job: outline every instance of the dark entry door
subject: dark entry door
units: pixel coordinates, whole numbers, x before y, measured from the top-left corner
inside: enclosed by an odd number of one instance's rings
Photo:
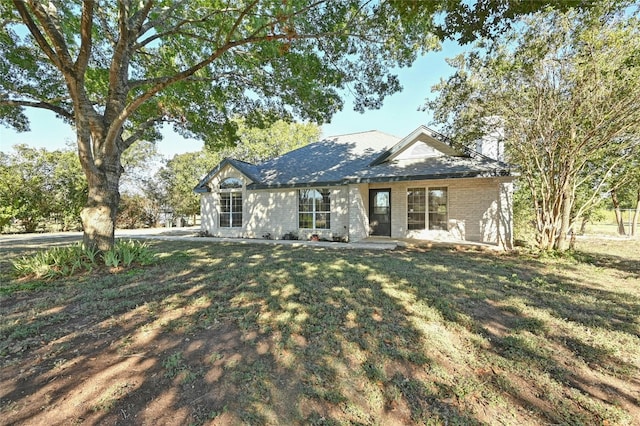
[[[371,231],[371,235],[380,236],[391,236],[391,189],[370,189],[369,194],[369,219]]]

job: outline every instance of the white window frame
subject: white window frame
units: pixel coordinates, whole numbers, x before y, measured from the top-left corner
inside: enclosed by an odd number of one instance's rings
[[[222,188],[227,180],[236,180],[242,183],[241,179],[234,177],[229,177],[222,180],[219,185],[219,204],[220,208],[218,214],[219,228],[241,228],[243,225],[243,216],[244,218],[243,209],[244,198],[243,191],[243,185],[239,187],[236,186],[227,188]],[[229,196],[229,211],[224,213],[223,209],[223,196]],[[234,210],[234,199],[238,197],[240,198],[240,210]],[[239,224],[234,221],[234,215],[240,214]],[[228,218],[228,225],[223,225],[223,217]]]
[[[305,229],[320,230],[331,229],[331,200],[332,196],[330,188],[306,188],[298,190],[298,229]],[[327,204],[322,201],[325,197],[325,192],[328,198],[327,210],[319,210],[315,201],[310,204],[311,210],[307,211],[301,210],[302,194],[306,191],[316,191],[322,198],[319,205]],[[301,215],[311,215],[311,227],[302,227],[302,222],[300,219]],[[327,216],[325,220],[326,226],[318,229],[318,216],[323,214]],[[312,200],[316,200],[315,196]],[[307,200],[311,199],[309,196]]]
[[[406,218],[407,222],[407,231],[426,230],[442,230],[439,228],[435,229],[429,215],[436,214],[439,212],[431,210],[431,191],[438,190],[444,190],[446,193],[445,215],[444,226],[444,230],[448,230],[449,206],[449,190],[448,186],[436,186],[430,187],[411,187],[407,188],[407,196],[406,200],[407,212]],[[409,193],[411,191],[424,190],[425,192],[424,196],[425,200],[424,211],[420,212],[415,212],[411,211],[409,201]],[[424,213],[424,228],[417,228],[409,229],[409,215],[413,213]]]

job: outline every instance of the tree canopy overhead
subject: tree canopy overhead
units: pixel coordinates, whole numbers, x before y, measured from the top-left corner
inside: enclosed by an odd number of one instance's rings
[[[2,71],[7,78],[1,86],[2,122],[22,130],[28,129],[23,107],[46,108],[77,125],[78,103],[87,102],[85,114],[92,132],[105,133],[93,137],[111,145],[123,128],[129,136],[120,143],[124,149],[138,138],[154,139],[159,124],[167,121],[185,136],[203,138],[214,145],[235,135],[231,116],[244,116],[252,124],[261,124],[266,119],[281,117],[324,122],[343,106],[338,91],[347,87],[355,94],[355,109],[360,110],[379,107],[384,97],[401,89],[398,80],[388,70],[394,66],[411,64],[416,55],[438,45],[428,22],[421,22],[420,28],[403,29],[392,2],[271,0],[249,1],[188,1],[25,1],[3,2]],[[98,132],[95,127],[107,127]]]
[[[507,17],[545,7],[549,2],[477,1],[474,12],[466,1],[336,0],[96,0],[74,1],[0,0],[0,106],[0,123],[22,130],[29,129],[24,107],[46,108],[76,127],[79,157],[89,185],[88,201],[82,215],[86,243],[107,250],[113,243],[113,232],[119,197],[118,187],[121,171],[121,154],[138,139],[156,140],[160,124],[169,123],[182,135],[204,139],[209,146],[235,139],[236,126],[230,117],[243,116],[250,125],[262,125],[278,118],[295,118],[317,122],[328,121],[343,105],[339,92],[347,88],[355,95],[355,110],[379,107],[386,96],[401,89],[398,79],[390,71],[393,67],[411,65],[417,54],[437,47],[439,38],[464,30],[464,40]]]

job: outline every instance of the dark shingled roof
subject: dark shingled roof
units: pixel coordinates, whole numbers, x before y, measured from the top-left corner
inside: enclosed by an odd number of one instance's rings
[[[507,164],[470,152],[463,154],[446,145],[449,152],[456,155],[446,155],[416,159],[396,159],[399,153],[417,137],[424,139],[425,134],[443,147],[444,142],[433,136],[438,134],[422,126],[403,139],[377,131],[357,133],[327,138],[256,165],[228,158],[224,160],[202,179],[193,191],[198,192],[209,192],[208,183],[225,165],[231,165],[252,181],[247,187],[252,189],[287,187],[323,186],[362,182],[375,182],[484,176],[507,176],[511,174]]]

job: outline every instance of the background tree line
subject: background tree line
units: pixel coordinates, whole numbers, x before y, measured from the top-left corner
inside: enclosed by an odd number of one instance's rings
[[[69,150],[50,151],[32,148],[25,145],[15,145],[12,153],[0,152],[0,231],[15,221],[27,232],[34,232],[45,223],[56,223],[61,230],[78,229],[80,211],[86,202],[87,185],[75,151]]]
[[[155,143],[147,141],[138,141],[123,155],[122,162],[125,171],[121,181],[121,196],[117,222],[118,228],[134,228],[159,226],[161,221],[170,220],[179,225],[180,219],[199,214],[199,198],[192,190],[201,178],[227,156],[254,163],[275,157],[320,139],[320,128],[314,124],[289,123],[281,120],[264,129],[252,128],[239,118],[236,122],[240,142],[235,146],[217,150],[204,149],[200,151],[179,154],[170,159],[163,158],[158,152]],[[86,202],[87,192],[87,182],[74,149],[50,151],[33,148],[23,145],[15,145],[10,153],[0,153],[0,230],[9,231],[9,225],[14,225],[12,229],[28,232],[44,230],[81,230],[80,212]]]

